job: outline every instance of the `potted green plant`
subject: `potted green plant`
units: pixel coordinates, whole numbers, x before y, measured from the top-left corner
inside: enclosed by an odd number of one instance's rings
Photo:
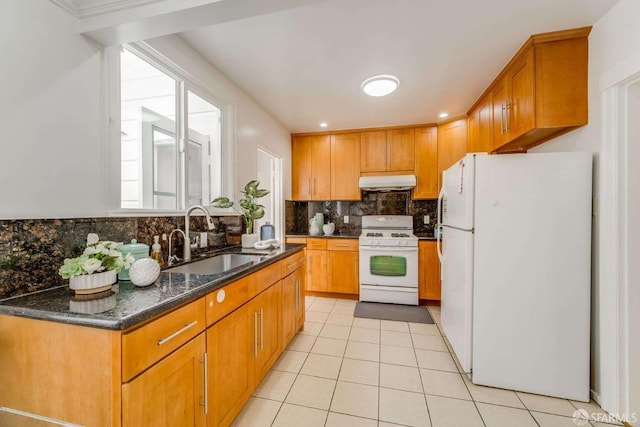
[[[64,264],[60,267],[59,272],[60,276],[65,279],[69,279],[70,288],[77,294],[86,294],[100,292],[110,288],[111,284],[115,283],[117,274],[122,269],[128,269],[134,260],[131,254],[127,254],[123,257],[119,243],[108,241],[99,241],[98,236],[91,233],[88,237],[88,243],[86,248],[81,256],[64,260]]]
[[[247,225],[246,234],[242,234],[242,247],[253,247],[253,245],[258,239],[258,234],[254,232],[254,220],[262,218],[265,215],[264,206],[256,202],[256,200],[269,194],[269,190],[259,188],[260,182],[256,180],[252,180],[245,185],[244,190],[240,192],[245,196],[238,202],[240,206]]]

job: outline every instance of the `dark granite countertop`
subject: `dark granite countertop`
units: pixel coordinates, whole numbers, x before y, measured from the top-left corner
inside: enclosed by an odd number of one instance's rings
[[[268,258],[253,264],[242,266],[218,275],[206,275],[173,273],[162,271],[155,283],[146,287],[138,287],[129,282],[120,282],[113,286],[111,291],[94,295],[92,299],[75,296],[68,286],[62,286],[6,299],[0,301],[0,314],[11,315],[114,330],[125,330],[171,309],[195,300],[214,290],[304,249],[304,244],[286,244],[281,248],[268,251],[260,251],[253,249],[242,249],[238,247],[228,249],[223,253],[254,253],[265,254]]]

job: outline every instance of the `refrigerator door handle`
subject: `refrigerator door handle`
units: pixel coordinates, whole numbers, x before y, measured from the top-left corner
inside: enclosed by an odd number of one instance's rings
[[[436,229],[437,227],[436,234],[436,242],[437,254],[441,265],[443,262],[443,256],[441,248],[441,243],[442,225],[441,227],[442,219],[442,208],[443,200],[445,196],[445,189],[444,184],[440,191],[437,202],[437,218]]]
[[[472,228],[470,229],[458,227],[447,225],[440,225],[440,228],[447,228],[461,231],[465,232],[469,232],[473,233],[474,231],[474,229]]]

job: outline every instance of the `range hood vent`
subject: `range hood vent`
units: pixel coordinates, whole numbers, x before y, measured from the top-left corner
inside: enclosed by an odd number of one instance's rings
[[[362,190],[375,191],[407,190],[416,186],[416,179],[415,175],[382,175],[378,176],[364,176],[359,178],[359,186]]]

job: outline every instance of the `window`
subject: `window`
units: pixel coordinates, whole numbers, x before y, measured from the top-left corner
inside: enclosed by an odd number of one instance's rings
[[[191,86],[189,82],[136,53],[124,48],[120,53],[121,109],[121,183],[120,200],[121,208],[168,210],[184,209],[195,204],[208,204],[214,198],[222,193],[222,149],[221,134],[222,110]]]

